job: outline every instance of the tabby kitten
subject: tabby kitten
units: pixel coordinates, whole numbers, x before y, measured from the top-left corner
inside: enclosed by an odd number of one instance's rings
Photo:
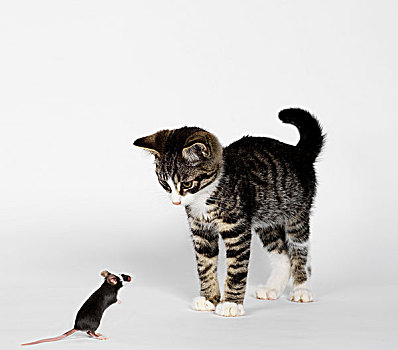
[[[311,272],[309,253],[309,216],[316,188],[314,163],[323,146],[324,136],[317,120],[309,113],[301,109],[285,109],[278,114],[282,122],[295,125],[300,133],[300,140],[295,147],[273,139],[262,137],[245,137],[224,148],[213,134],[196,127],[185,127],[173,130],[162,130],[152,135],[137,139],[133,144],[155,154],[156,173],[161,186],[170,193],[173,204],[185,206],[192,235],[201,287],[200,297],[194,299],[193,308],[199,311],[214,310],[220,316],[239,316],[244,314],[243,304],[246,286],[252,231],[258,234],[271,259],[272,271],[265,286],[258,289],[256,295],[258,299],[275,300],[282,294],[291,275],[293,280],[293,288],[290,299],[296,302],[312,302],[312,296],[309,283]],[[217,279],[218,241],[219,234],[225,243],[227,262],[227,273],[222,300]]]

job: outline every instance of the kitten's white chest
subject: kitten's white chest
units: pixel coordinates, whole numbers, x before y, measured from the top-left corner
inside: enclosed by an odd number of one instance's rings
[[[206,201],[210,198],[218,183],[218,179],[209,186],[203,190],[195,194],[190,198],[189,205],[190,211],[190,215],[204,221],[211,221],[213,218],[212,212],[214,208],[214,204],[208,205]]]
[[[198,218],[202,220],[206,220],[206,221],[210,220],[209,210],[210,208],[206,203],[206,202],[209,197],[209,195],[205,196],[201,196],[198,198],[193,199],[193,200],[190,204],[190,211],[191,215]]]

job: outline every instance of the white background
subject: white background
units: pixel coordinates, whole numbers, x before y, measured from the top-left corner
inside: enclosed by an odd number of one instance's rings
[[[122,349],[239,349],[243,348],[304,349],[392,349],[396,344],[392,333],[397,331],[398,264],[396,218],[397,177],[396,152],[398,72],[396,1],[40,1],[0,1],[0,258],[2,273],[0,281],[0,330],[3,349],[16,348],[22,342],[60,334],[73,326],[74,315],[87,296],[102,282],[99,273],[104,267],[113,272],[131,272],[135,281],[121,291],[122,305],[112,306],[105,314],[100,330],[112,340],[100,343],[81,334],[45,347],[75,349],[97,346]],[[255,286],[264,283],[269,273],[269,264],[256,236],[254,240],[245,317],[229,320],[210,314],[191,311],[190,302],[200,292],[184,209],[173,206],[155,178],[152,158],[130,144],[134,139],[164,128],[196,125],[214,132],[224,146],[246,134],[269,136],[294,144],[299,140],[296,128],[281,123],[276,116],[279,110],[295,105],[309,110],[319,118],[328,136],[326,148],[317,166],[320,184],[312,223],[314,304],[300,305],[287,302],[287,293],[276,302],[257,301],[253,297]]]

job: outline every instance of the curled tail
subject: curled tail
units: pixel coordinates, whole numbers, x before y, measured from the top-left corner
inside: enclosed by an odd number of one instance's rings
[[[56,341],[60,340],[76,332],[77,330],[75,329],[73,329],[57,337],[52,338],[48,338],[35,341],[34,342],[21,344],[22,346],[39,344],[40,343]]]
[[[325,135],[323,134],[322,129],[317,119],[308,112],[299,108],[288,108],[290,109],[285,109],[279,112],[279,118],[282,122],[294,125],[298,128],[300,135],[300,139],[296,147],[302,152],[303,156],[313,163],[321,151],[325,141]]]

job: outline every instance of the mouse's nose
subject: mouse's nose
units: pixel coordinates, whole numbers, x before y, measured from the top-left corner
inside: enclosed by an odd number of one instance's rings
[[[129,282],[133,279],[132,278],[130,275],[122,274],[121,274],[121,276],[123,280],[123,281],[128,282]]]

